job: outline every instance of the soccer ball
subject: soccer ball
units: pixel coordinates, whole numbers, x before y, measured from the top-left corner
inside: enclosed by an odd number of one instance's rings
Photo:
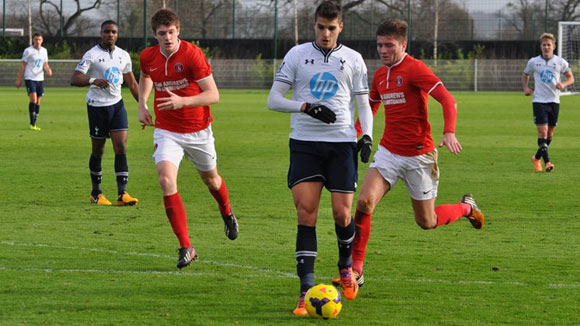
[[[312,317],[326,319],[333,319],[337,317],[342,308],[341,296],[337,289],[333,285],[323,284],[319,284],[309,289],[305,296],[305,303],[308,314]]]

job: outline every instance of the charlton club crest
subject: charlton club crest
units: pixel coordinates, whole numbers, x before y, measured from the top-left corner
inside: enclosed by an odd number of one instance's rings
[[[178,63],[176,64],[175,64],[174,68],[177,73],[179,73],[183,72],[184,68],[184,65],[182,63]]]
[[[395,83],[397,87],[401,87],[403,84],[403,77],[401,76],[397,76],[395,80]]]

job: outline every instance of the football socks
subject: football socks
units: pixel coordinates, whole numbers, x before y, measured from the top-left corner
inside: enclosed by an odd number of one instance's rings
[[[446,225],[454,222],[460,218],[464,217],[469,215],[471,210],[471,206],[467,204],[461,203],[457,203],[455,204],[443,204],[435,207],[435,212],[437,216],[437,226]]]
[[[302,225],[298,225],[296,244],[296,259],[297,273],[300,279],[300,291],[305,292],[313,286],[314,286],[314,265],[317,254],[317,247],[316,228]]]
[[[91,155],[89,162],[89,166],[92,184],[92,190],[91,194],[95,197],[102,193],[101,186],[102,176],[101,159]]]
[[[115,154],[115,166],[116,178],[118,190],[118,195],[122,195],[126,191],[128,180],[128,176],[129,174],[126,154]]]
[[[548,139],[542,138],[538,138],[537,142],[538,144],[538,149],[535,155],[535,159],[543,158],[545,163],[551,162],[550,161],[548,154]]]
[[[211,189],[209,190],[212,195],[218,204],[218,206],[222,216],[227,216],[231,214],[231,208],[229,203],[229,199],[228,192],[226,186],[225,181],[222,177],[222,182],[220,188],[217,190],[213,190]]]
[[[36,107],[35,103],[29,102],[29,108],[28,106],[29,114],[30,125],[35,126],[36,122],[36,112],[35,107]]]
[[[361,273],[363,272],[363,265],[366,252],[367,243],[368,243],[371,230],[371,214],[363,213],[356,209],[355,218],[354,217],[355,222],[356,234],[353,243],[352,253],[353,265],[353,269]]]
[[[347,268],[352,266],[352,243],[354,239],[355,235],[355,226],[354,219],[351,219],[351,222],[346,227],[342,227],[335,223],[335,231],[337,238],[339,253],[338,265],[339,269]]]
[[[189,237],[188,233],[187,224],[187,219],[185,209],[181,198],[178,192],[174,194],[169,196],[164,196],[164,202],[166,213],[174,233],[177,237],[179,241],[181,248],[188,248],[192,247]]]

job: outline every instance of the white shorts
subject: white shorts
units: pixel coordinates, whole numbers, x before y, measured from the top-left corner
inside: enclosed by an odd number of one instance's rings
[[[438,184],[439,180],[439,171],[437,161],[437,149],[422,155],[416,156],[402,156],[392,153],[384,147],[379,145],[379,150],[374,154],[374,159],[368,168],[376,168],[386,181],[389,183],[392,190],[399,179],[403,180],[407,186],[407,190],[411,198],[417,200],[429,200],[437,197]]]
[[[212,133],[211,124],[208,128],[194,133],[178,133],[156,128],[154,132],[154,151],[153,156],[156,164],[162,161],[167,161],[172,162],[178,168],[185,153],[186,158],[192,161],[197,170],[202,171],[209,171],[215,169],[217,165],[217,154],[215,149],[213,133]]]

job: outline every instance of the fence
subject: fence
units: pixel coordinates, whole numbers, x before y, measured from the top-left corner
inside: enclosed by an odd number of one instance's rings
[[[276,31],[281,39],[294,39],[296,33],[300,40],[313,39],[312,16],[319,1],[261,0],[168,0],[164,1],[150,0],[101,0],[102,5],[97,9],[86,11],[75,20],[69,21],[79,10],[76,0],[51,1],[54,6],[47,5],[41,6],[41,1],[34,0],[31,7],[33,30],[40,31],[49,36],[98,36],[98,25],[107,18],[117,20],[120,25],[120,34],[129,37],[142,37],[151,32],[147,22],[155,11],[165,4],[180,14],[182,25],[181,37],[191,39],[224,39],[271,38]],[[417,0],[371,1],[341,0],[345,9],[343,39],[374,39],[374,30],[379,22],[392,16],[408,20],[411,26],[410,40],[432,40],[436,25],[439,39],[445,41],[468,40],[534,40],[545,30],[556,31],[557,20],[577,20],[580,9],[563,1],[546,0],[524,1],[489,0]],[[28,1],[18,0],[0,0],[5,8],[3,25],[7,28],[21,28],[28,32]],[[80,1],[80,7],[85,8],[95,1]],[[65,32],[60,28],[67,23],[71,23]],[[38,14],[42,7],[43,15]]]
[[[528,60],[438,60],[436,64],[432,59],[423,61],[440,77],[448,89],[452,90],[477,91],[521,91],[521,76]],[[231,59],[227,60],[215,59],[211,63],[215,80],[219,88],[238,88],[267,89],[271,86],[273,78],[273,60],[251,60]],[[70,78],[79,60],[51,60],[49,63],[54,73],[53,77],[45,79],[45,86],[66,87],[70,85]],[[0,60],[0,86],[10,86],[14,85],[21,60]],[[369,72],[369,85],[375,70],[382,65],[379,60],[368,60],[366,64]],[[579,67],[573,65],[572,70],[577,72]]]

